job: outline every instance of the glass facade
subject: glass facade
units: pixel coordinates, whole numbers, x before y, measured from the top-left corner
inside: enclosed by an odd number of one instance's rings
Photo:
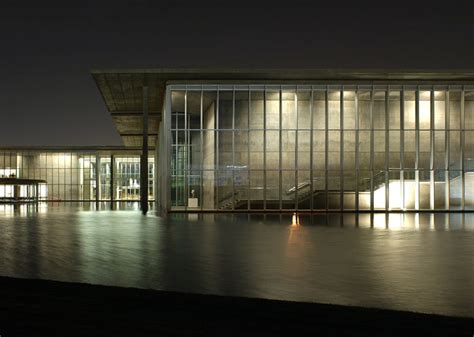
[[[40,184],[38,194],[39,200],[46,201],[140,201],[140,155],[122,151],[118,151],[109,153],[77,151],[31,150],[0,149],[0,177],[12,177],[24,179],[43,179],[47,183]],[[155,163],[154,156],[150,154],[148,164],[149,200],[154,200],[155,191],[154,178]],[[13,194],[13,187],[9,185],[0,185],[0,201],[10,199]]]
[[[357,210],[376,211],[399,210],[474,210],[474,88],[457,85],[274,85],[174,85],[167,86],[161,149],[162,160],[170,164],[162,169],[161,178],[172,210],[317,210],[326,211]]]

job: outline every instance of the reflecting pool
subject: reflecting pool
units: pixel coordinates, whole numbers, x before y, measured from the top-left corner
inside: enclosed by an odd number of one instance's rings
[[[292,214],[202,214],[174,214],[165,219],[150,215],[145,217],[135,210],[136,204],[131,203],[114,210],[87,204],[42,204],[36,209],[0,205],[0,275],[58,280],[186,292],[255,297],[300,301],[310,301],[466,316],[474,317],[474,214],[381,214],[356,216],[352,214],[301,215],[295,220]]]

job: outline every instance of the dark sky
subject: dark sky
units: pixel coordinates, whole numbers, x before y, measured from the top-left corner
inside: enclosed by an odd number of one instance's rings
[[[379,1],[377,5],[354,1],[348,7],[338,0],[325,2],[289,0],[284,2],[234,1],[219,1],[212,3],[204,1],[64,1],[60,3],[45,1],[1,0],[0,8],[0,146],[13,145],[120,145],[120,140],[89,71],[94,68],[193,67],[228,66],[232,67],[337,68],[474,68],[474,1],[450,1],[437,5],[435,1],[421,2]]]

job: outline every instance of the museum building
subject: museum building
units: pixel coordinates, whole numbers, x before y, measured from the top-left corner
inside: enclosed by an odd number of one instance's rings
[[[431,71],[353,70],[255,70],[221,69],[142,69],[138,70],[99,70],[91,72],[124,144],[120,147],[80,148],[0,148],[0,201],[18,201],[36,198],[41,201],[141,201],[142,209],[153,201],[158,212],[181,211],[229,211],[233,212],[266,211],[364,211],[368,212],[405,211],[474,211],[474,70]]]

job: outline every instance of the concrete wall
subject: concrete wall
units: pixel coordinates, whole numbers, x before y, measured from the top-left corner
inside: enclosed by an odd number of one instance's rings
[[[202,167],[204,171],[203,174],[203,198],[202,203],[204,209],[214,209],[216,205],[215,200],[215,172],[210,170],[215,170],[215,132],[212,130],[205,130],[203,137],[203,160]],[[215,103],[212,103],[203,114],[203,129],[215,129]]]
[[[203,175],[204,208],[215,208],[219,200],[232,192],[232,179],[234,179],[235,189],[241,199],[261,200],[265,193],[267,200],[278,199],[280,186],[283,199],[295,198],[285,192],[299,183],[309,182],[312,169],[314,177],[321,178],[313,183],[319,191],[324,189],[325,151],[327,145],[328,151],[329,189],[340,189],[341,153],[340,107],[339,92],[330,92],[328,104],[328,144],[325,144],[325,98],[313,100],[313,146],[311,146],[311,132],[307,129],[311,128],[310,99],[298,97],[298,108],[291,93],[284,93],[282,102],[277,92],[267,92],[265,102],[262,92],[252,92],[251,102],[235,100],[235,128],[243,131],[232,131],[233,103],[222,94],[219,103],[219,121],[215,115],[216,103],[212,103],[203,114],[204,130],[203,168],[220,172],[205,171]],[[359,99],[359,120],[357,124],[355,99],[350,93],[344,102],[343,141],[344,200],[346,205],[355,204],[355,196],[350,194],[360,182],[355,180],[356,148],[359,153],[360,180],[369,175],[370,170],[380,171],[386,169],[385,132],[385,117],[389,118],[389,168],[394,169],[400,168],[400,98],[390,98],[388,103],[389,111],[385,112],[385,99],[380,97],[373,99],[372,118],[370,118],[371,102],[367,97]],[[405,100],[404,152],[403,161],[406,170],[414,169],[416,156],[415,131],[415,100]],[[429,169],[430,155],[430,133],[429,128],[430,100],[421,100],[420,105],[420,142],[419,169]],[[437,169],[442,169],[444,164],[444,132],[436,131],[435,164]],[[435,126],[440,130],[444,127],[445,102],[437,100],[435,104]],[[429,182],[420,182],[420,208],[429,208]],[[459,124],[460,102],[452,98],[449,104],[451,111],[451,126]],[[435,184],[435,207],[443,207],[445,198],[443,182]],[[414,207],[415,188],[406,180],[405,192],[407,209]],[[458,133],[451,132],[452,153],[451,162],[456,162]],[[468,116],[470,110],[474,115],[474,103],[466,100],[466,125],[474,125],[474,119]],[[359,185],[361,208],[367,202],[364,188]],[[373,133],[374,163],[370,163],[371,137]],[[334,204],[339,203],[339,197],[329,198]],[[354,130],[358,124],[359,130],[359,142]],[[454,181],[453,200],[455,204],[456,185]],[[379,203],[385,198],[384,194],[378,199]],[[219,126],[219,132],[211,131]],[[278,173],[280,163],[283,171]],[[312,153],[313,157],[312,168],[310,160]],[[375,129],[371,131],[372,123]]]

